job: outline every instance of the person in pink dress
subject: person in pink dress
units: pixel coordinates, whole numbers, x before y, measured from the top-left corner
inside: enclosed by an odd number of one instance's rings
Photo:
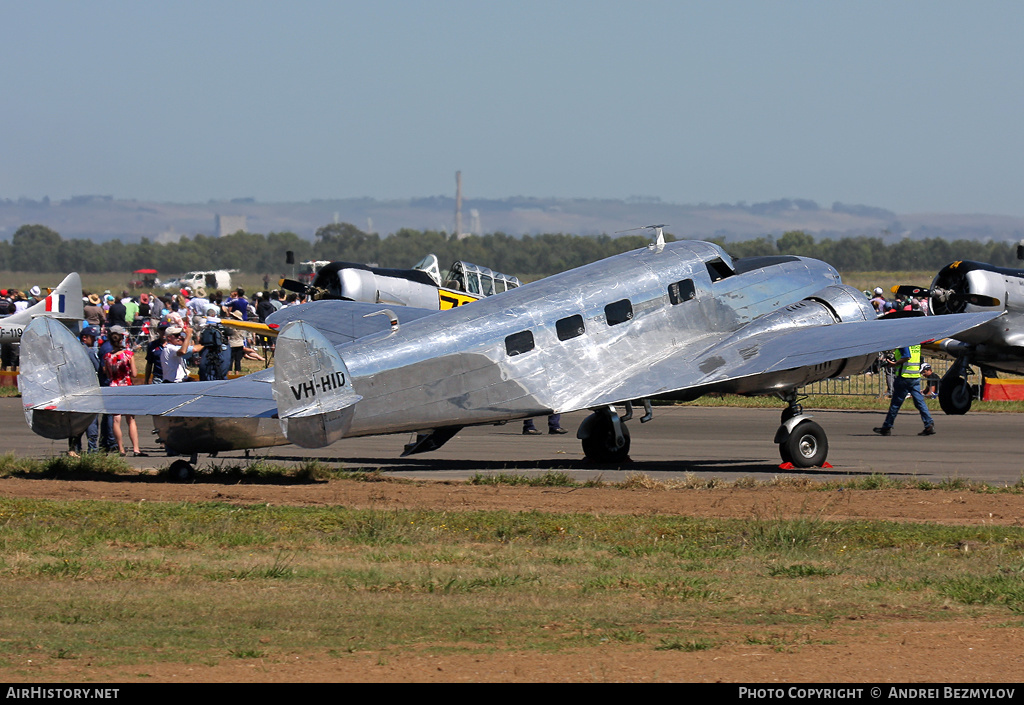
[[[133,385],[133,379],[137,374],[133,350],[125,345],[126,330],[120,326],[112,326],[109,332],[109,340],[113,350],[105,356],[104,363],[111,387]],[[125,415],[127,419],[129,435],[133,448],[133,457],[145,457],[148,455],[141,451],[139,445],[137,424],[133,415]],[[126,456],[121,425],[121,415],[114,415],[112,419],[112,425],[119,453],[122,457]]]

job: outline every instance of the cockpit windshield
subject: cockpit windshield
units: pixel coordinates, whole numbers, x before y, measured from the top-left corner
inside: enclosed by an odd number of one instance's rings
[[[443,287],[480,296],[488,296],[518,287],[521,283],[517,277],[496,272],[484,267],[463,261],[455,261],[443,281]]]

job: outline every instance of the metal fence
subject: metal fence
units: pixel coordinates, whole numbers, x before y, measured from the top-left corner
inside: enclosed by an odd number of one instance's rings
[[[803,387],[798,390],[798,394],[805,395],[867,396],[882,397],[889,392],[885,374],[880,372],[823,380]],[[922,361],[931,364],[933,370],[940,379],[947,370],[953,361],[943,358],[934,358],[924,355]]]

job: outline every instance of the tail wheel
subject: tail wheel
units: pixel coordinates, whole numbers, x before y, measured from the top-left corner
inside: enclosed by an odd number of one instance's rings
[[[620,424],[623,440],[622,446],[617,446],[616,435],[611,418],[605,414],[596,414],[592,423],[591,432],[587,437],[582,439],[582,447],[587,460],[596,463],[620,463],[628,460],[630,444],[630,436],[626,424]]]
[[[783,461],[792,463],[796,467],[805,468],[822,466],[826,460],[828,452],[828,444],[826,435],[821,426],[812,421],[804,421],[796,426],[785,440],[779,444],[780,455]]]
[[[973,401],[971,391],[971,386],[967,380],[960,377],[947,380],[943,379],[939,386],[939,401],[941,409],[948,415],[964,415],[970,410]]]
[[[175,482],[187,482],[193,479],[195,475],[195,471],[193,465],[187,461],[180,459],[175,461],[168,467],[167,472],[169,478]]]

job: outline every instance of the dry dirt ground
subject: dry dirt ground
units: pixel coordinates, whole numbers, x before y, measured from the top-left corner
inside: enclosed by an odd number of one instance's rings
[[[512,652],[434,655],[414,650],[337,657],[322,653],[295,653],[277,660],[241,659],[214,665],[160,663],[101,669],[80,661],[46,660],[37,667],[40,680],[71,682],[579,682],[660,681],[758,683],[809,682],[883,683],[888,682],[1019,682],[1024,671],[1024,631],[1012,617],[1001,620],[951,619],[934,622],[910,621],[894,614],[823,626],[809,635],[811,643],[780,652],[765,646],[740,645],[699,652],[657,651],[648,645],[611,644],[561,653]],[[1024,495],[905,490],[824,492],[779,488],[692,490],[642,490],[484,486],[437,482],[375,483],[344,481],[297,485],[175,484],[137,481],[72,482],[7,478],[0,480],[0,496],[131,501],[212,501],[313,506],[338,504],[352,507],[573,512],[600,514],[654,514],[749,518],[815,515],[832,519],[876,519],[957,524],[1024,525]],[[0,670],[0,681],[25,680],[24,671],[17,675]]]

